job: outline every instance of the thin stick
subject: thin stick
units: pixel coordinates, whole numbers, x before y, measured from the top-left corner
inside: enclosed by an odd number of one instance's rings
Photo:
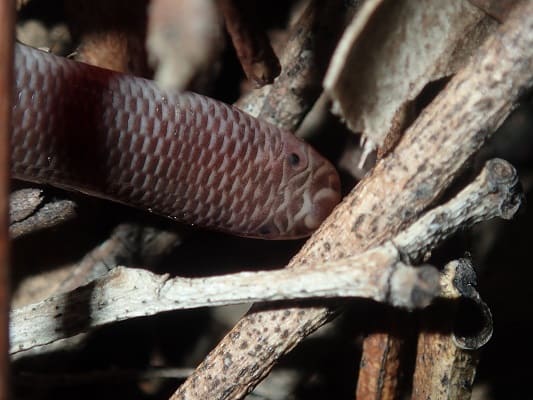
[[[9,232],[11,239],[13,239],[30,234],[59,225],[76,217],[76,204],[70,200],[63,200],[45,201],[42,189],[21,189],[11,194],[9,209],[10,221]]]
[[[244,72],[249,80],[253,82],[259,87],[273,82],[275,78],[279,75],[281,68],[280,63],[271,46],[268,37],[263,30],[260,30],[257,25],[258,21],[249,6],[248,1],[228,0],[218,0],[218,4],[224,16],[226,28],[229,33],[236,52]]]
[[[286,45],[280,57],[282,72],[273,84],[254,91],[239,100],[236,105],[248,113],[288,130],[295,131],[322,92],[322,80],[337,39],[341,35],[347,16],[354,12],[354,7],[345,2],[335,2],[320,0],[310,0],[301,15],[291,28]]]
[[[304,271],[279,270],[273,271],[246,272],[206,278],[177,278],[169,279],[168,275],[157,275],[145,270],[117,267],[104,277],[73,291],[50,297],[44,301],[17,309],[11,314],[11,353],[17,353],[117,321],[174,310],[252,302],[293,299],[339,297],[362,297],[412,308],[426,306],[438,292],[438,272],[432,267],[414,269],[399,262],[399,254],[392,245],[363,253],[359,257],[331,262],[328,270]],[[420,297],[420,293],[428,294]]]

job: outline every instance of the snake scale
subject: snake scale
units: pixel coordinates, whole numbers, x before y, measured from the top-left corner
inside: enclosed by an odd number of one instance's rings
[[[185,223],[247,237],[270,239],[291,239],[308,236],[316,229],[340,200],[340,184],[338,174],[331,164],[310,146],[293,135],[222,102],[189,92],[162,91],[155,82],[103,69],[52,55],[17,43],[15,49],[15,94],[12,112],[11,169],[14,178],[81,192],[146,210]]]

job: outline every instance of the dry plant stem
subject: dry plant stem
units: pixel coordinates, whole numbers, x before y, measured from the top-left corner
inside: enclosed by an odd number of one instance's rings
[[[287,43],[280,58],[282,72],[273,84],[252,92],[237,102],[237,106],[253,116],[259,117],[282,128],[293,131],[297,128],[322,91],[321,81],[325,72],[329,58],[333,52],[333,48],[345,25],[345,19],[354,11],[353,7],[345,5],[344,2],[334,2],[322,0],[310,0],[307,6],[291,29]]]
[[[249,80],[253,82],[259,87],[273,82],[275,78],[279,75],[281,68],[279,61],[274,53],[267,36],[264,31],[257,28],[257,19],[250,8],[247,1],[231,0],[218,0],[218,4],[224,16],[225,23],[243,70]]]
[[[57,295],[38,303],[29,305],[13,311],[11,318],[12,333],[11,338],[12,353],[23,351],[92,329],[112,322],[174,310],[260,301],[272,301],[292,299],[344,297],[361,297],[408,308],[426,307],[438,292],[438,271],[432,267],[413,268],[401,263],[396,249],[390,245],[368,251],[357,257],[331,262],[327,270],[301,271],[287,270],[248,272],[205,278],[170,278],[166,275],[156,275],[148,271],[118,267],[103,278],[70,292]]]
[[[137,249],[139,231],[143,228],[135,224],[129,224],[125,223],[117,226],[106,240],[99,245],[83,257],[81,261],[72,267],[70,275],[60,283],[60,285],[51,293],[46,297],[59,293],[67,292],[86,284],[93,280],[101,277],[121,263],[128,264],[133,264],[135,260]]]
[[[505,160],[493,159],[486,162],[485,166],[474,182],[465,187],[457,196],[441,206],[435,208],[423,216],[408,228],[396,236],[392,241],[403,255],[405,262],[415,263],[421,260],[435,247],[453,234],[457,227],[452,221],[462,220],[463,227],[471,226],[482,221],[498,217],[505,219],[511,219],[522,205],[523,195],[520,186],[517,172],[514,167]]]
[[[78,263],[71,268],[71,274],[65,279],[50,293],[46,297],[59,293],[68,292],[93,280],[101,277],[120,264],[144,264],[155,265],[161,256],[165,254],[179,242],[180,238],[176,233],[147,227],[137,224],[124,223],[117,226],[106,240],[90,252]],[[151,233],[151,237],[147,238],[147,232]]]
[[[9,185],[9,153],[8,155],[10,132],[13,66],[12,62],[14,35],[15,1],[7,0],[0,2],[0,50],[0,400],[6,400],[9,395],[9,360],[8,356],[9,340],[9,311],[10,295],[9,272],[9,247],[8,226],[9,222],[8,211]]]
[[[422,211],[435,201],[457,175],[468,158],[477,151],[513,108],[519,95],[531,87],[533,66],[533,2],[525,2],[481,48],[477,54],[450,82],[445,89],[425,110],[406,133],[394,152],[380,161],[370,176],[359,184],[343,201],[288,265],[294,268],[315,265],[362,251],[385,241],[419,216]],[[236,325],[233,329],[205,359],[195,372],[174,394],[173,399],[209,398],[214,399],[227,399],[240,398],[252,389],[269,371],[277,360],[295,346],[308,334],[327,321],[330,310],[324,307],[299,307],[275,308],[271,307],[256,307]],[[244,344],[253,342],[253,350]]]
[[[51,296],[72,290],[93,280],[101,277],[119,264],[136,265],[156,265],[159,259],[179,242],[179,238],[175,232],[163,231],[135,224],[128,224],[124,223],[117,226],[106,240],[90,251],[78,262],[51,271],[26,277],[18,286],[12,300],[12,308],[20,307],[41,301]],[[51,352],[52,345],[38,348],[39,353]],[[70,346],[72,341],[63,344],[64,348]]]
[[[76,204],[69,200],[58,200],[50,202],[45,202],[42,189],[22,189],[14,192],[10,196],[10,217],[9,236],[13,239],[61,224],[76,217]]]
[[[386,333],[377,333],[372,335],[363,342],[363,352],[360,364],[363,367],[373,371],[380,371],[378,375],[372,376],[358,383],[356,395],[356,399],[361,399],[372,398],[376,386],[380,386],[380,394],[382,399],[395,399],[398,393],[398,384],[401,361],[401,354],[403,338]],[[382,355],[380,351],[384,345],[387,350]],[[388,325],[387,329],[390,333],[394,329]]]
[[[482,341],[476,345],[474,349],[465,349],[457,344],[453,332],[461,322],[455,317],[462,303],[456,301],[435,305],[422,314],[421,331],[418,338],[417,356],[413,381],[412,400],[431,398],[437,400],[455,399],[462,400],[467,400],[471,398],[472,387],[479,355],[477,349],[487,342],[490,336],[481,337]],[[458,260],[450,263],[445,267],[445,271],[441,278],[442,296],[447,299],[457,300],[463,296],[456,286],[466,282],[465,286],[471,286],[467,291],[472,291],[476,282],[470,282],[469,277],[475,277],[474,269],[468,260]],[[483,330],[492,332],[492,321],[488,320],[489,326],[484,328]]]
[[[123,268],[114,271],[109,275],[79,290],[50,298],[42,302],[14,310],[12,319],[13,333],[11,340],[14,352],[18,352],[75,334],[111,322],[170,310],[244,302],[317,297],[365,297],[403,307],[412,308],[425,306],[435,294],[435,271],[430,268],[411,269],[397,264],[401,259],[409,259],[410,242],[416,243],[421,247],[413,250],[413,255],[428,251],[457,230],[481,220],[498,216],[508,218],[519,208],[521,197],[515,193],[516,173],[509,164],[501,160],[491,160],[475,181],[447,203],[431,211],[391,241],[353,257],[327,263],[310,271],[306,269],[295,269],[252,273],[248,272],[210,278],[188,279],[157,276],[147,271]],[[84,307],[73,307],[74,304],[91,304],[89,316]],[[461,209],[461,204],[465,205],[465,212],[457,211]],[[68,330],[62,329],[62,324],[68,325]],[[435,224],[441,227],[435,230]],[[277,282],[273,288],[271,282]]]
[[[43,201],[43,191],[40,189],[27,188],[14,191],[10,194],[9,203],[9,210],[10,224],[17,223],[33,214]]]

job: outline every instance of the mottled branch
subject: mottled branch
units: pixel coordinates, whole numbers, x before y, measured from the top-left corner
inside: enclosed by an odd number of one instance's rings
[[[73,201],[64,199],[60,200],[46,201],[40,189],[22,189],[12,193],[10,197],[10,220],[9,233],[11,238],[13,239],[59,225],[76,217],[76,205]]]

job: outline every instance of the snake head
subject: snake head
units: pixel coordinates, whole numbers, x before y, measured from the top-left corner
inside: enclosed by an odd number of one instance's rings
[[[309,236],[317,229],[340,201],[340,180],[337,172],[333,165],[309,145],[289,134],[284,139],[279,161],[276,165],[280,165],[278,199],[272,206],[272,214],[259,229],[259,237],[266,239],[295,239]]]

